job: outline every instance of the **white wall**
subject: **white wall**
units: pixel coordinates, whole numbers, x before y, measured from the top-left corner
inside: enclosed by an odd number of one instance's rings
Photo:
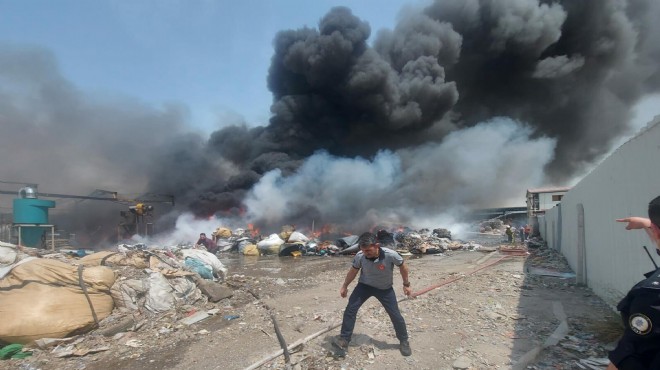
[[[641,246],[646,245],[659,265],[660,258],[654,251],[654,246],[643,230],[626,231],[625,224],[615,222],[615,219],[630,216],[640,216],[647,217],[647,208],[649,201],[660,194],[660,115],[636,136],[621,146],[575,186],[563,198],[560,206],[546,211],[545,216],[539,219],[541,234],[551,247],[560,249],[574,271],[578,272],[580,265],[578,258],[578,203],[584,206],[585,274],[588,286],[598,295],[610,304],[615,305],[635,283],[643,279],[643,274],[654,269],[653,265]]]
[[[539,209],[544,210],[549,209],[561,202],[558,201],[552,201],[552,196],[557,195],[562,195],[566,193],[562,191],[563,192],[541,193],[539,195]]]

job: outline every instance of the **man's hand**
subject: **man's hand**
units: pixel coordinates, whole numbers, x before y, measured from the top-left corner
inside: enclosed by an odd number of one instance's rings
[[[605,369],[608,370],[618,370],[616,366],[610,362],[607,368]]]
[[[412,290],[410,286],[406,287],[405,285],[403,288],[404,293],[406,296],[411,297],[412,293]]]
[[[626,230],[638,229],[642,229],[646,228],[651,227],[651,223],[650,219],[641,217],[628,217],[626,218],[616,219],[617,222],[624,222],[629,224],[626,226]]]
[[[344,285],[342,285],[339,292],[340,292],[340,296],[343,298],[346,298],[347,294],[347,287]]]

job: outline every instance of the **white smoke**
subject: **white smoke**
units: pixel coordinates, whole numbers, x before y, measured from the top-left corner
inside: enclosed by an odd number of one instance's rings
[[[177,217],[175,224],[173,229],[163,233],[159,233],[151,237],[142,237],[138,235],[133,236],[131,242],[143,243],[151,247],[162,247],[173,246],[181,244],[194,244],[199,238],[200,233],[205,233],[209,239],[213,231],[220,226],[233,228],[238,226],[231,221],[215,217],[203,218],[204,219],[197,218],[191,213],[183,213]],[[245,225],[239,226],[244,227]]]
[[[524,124],[505,118],[498,118],[449,134],[440,144],[427,144],[416,148],[397,151],[381,151],[373,159],[336,157],[324,152],[319,152],[308,158],[295,174],[284,178],[278,169],[264,175],[247,195],[245,203],[248,219],[258,224],[277,225],[295,220],[302,209],[307,215],[312,208],[321,222],[338,224],[358,230],[378,225],[395,224],[416,227],[444,227],[455,222],[455,218],[466,209],[516,205],[524,205],[524,195],[527,188],[544,184],[543,167],[552,160],[556,141],[548,137],[531,138],[532,130]]]

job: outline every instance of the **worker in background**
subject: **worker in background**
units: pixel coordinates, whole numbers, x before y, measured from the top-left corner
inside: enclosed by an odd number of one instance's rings
[[[513,232],[510,225],[507,225],[506,228],[505,233],[507,236],[508,242],[511,243],[513,242]]]
[[[660,269],[644,274],[647,278],[638,283],[631,289],[623,300],[616,307],[621,313],[625,329],[622,337],[614,350],[609,353],[610,364],[606,370],[651,370],[660,369]],[[656,246],[656,251],[660,251],[660,195],[649,203],[648,210],[649,218],[633,217],[619,219],[615,221],[628,223],[626,230],[639,229],[644,229]]]
[[[199,238],[195,245],[203,247],[209,252],[215,254],[217,251],[217,244],[210,239],[207,238],[205,233],[201,233]]]
[[[333,345],[345,352],[352,337],[358,311],[365,301],[373,296],[381,303],[388,315],[394,327],[397,338],[400,342],[400,353],[404,356],[410,356],[412,352],[408,339],[408,334],[405,321],[399,310],[396,295],[393,288],[393,274],[394,266],[398,266],[403,280],[403,291],[406,296],[410,296],[412,291],[409,280],[409,270],[402,257],[395,251],[380,246],[376,236],[372,233],[366,232],[357,239],[360,250],[355,256],[343,284],[340,289],[340,297],[346,298],[348,287],[360,271],[358,283],[350,296],[348,303],[344,312],[340,335],[332,340]]]
[[[524,232],[525,240],[529,239],[529,237],[531,233],[531,228],[529,224],[526,224],[524,228]]]

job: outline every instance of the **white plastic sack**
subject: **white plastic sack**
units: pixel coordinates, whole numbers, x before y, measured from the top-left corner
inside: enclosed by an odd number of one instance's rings
[[[38,258],[34,257],[29,256],[24,258],[23,258],[12,264],[4,266],[0,266],[0,279],[4,278],[13,268],[29,261],[37,259]]]
[[[201,292],[195,283],[191,281],[186,278],[174,278],[169,281],[174,290],[174,296],[177,301],[181,303],[191,305],[204,297]]]
[[[158,272],[152,272],[150,275],[148,280],[149,290],[146,297],[145,307],[155,313],[165,312],[174,308],[175,298],[173,294],[174,290],[170,285],[164,275]]]
[[[295,231],[289,236],[288,241],[290,243],[294,243],[298,242],[305,243],[310,239],[303,234],[297,231]]]
[[[281,245],[286,242],[277,234],[272,234],[267,238],[262,240],[257,243],[257,249],[263,254],[277,254],[279,251]]]
[[[0,246],[0,267],[4,267],[15,263],[18,257],[18,253],[15,247],[9,244],[3,243]]]
[[[258,242],[257,246],[264,246],[264,247],[283,244],[285,241],[281,239],[279,235],[277,234],[272,234],[267,237],[267,238],[262,240]]]
[[[139,309],[138,301],[140,296],[147,292],[147,288],[143,280],[133,279],[121,281],[116,281],[111,290],[111,294],[116,307],[120,308],[126,308],[131,311],[135,311]]]
[[[223,279],[224,280],[228,271],[216,255],[205,250],[195,249],[183,249],[180,251],[184,258],[188,257],[196,259],[205,263],[211,267],[215,275]]]

